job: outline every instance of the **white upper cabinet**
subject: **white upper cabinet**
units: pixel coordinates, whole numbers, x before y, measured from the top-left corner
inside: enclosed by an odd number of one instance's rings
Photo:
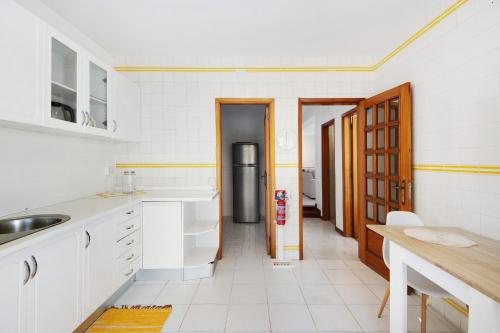
[[[85,81],[85,101],[84,112],[86,117],[85,128],[86,132],[97,135],[111,136],[109,98],[110,94],[109,89],[110,74],[111,70],[108,66],[100,62],[96,59],[90,57],[84,60],[85,73],[84,77]]]
[[[83,90],[82,63],[82,52],[77,45],[73,43],[68,39],[49,28],[48,34],[46,39],[48,48],[46,65],[48,69],[48,79],[45,86],[47,86],[45,104],[45,125],[54,128],[82,132],[87,118],[84,108],[84,101],[82,100]]]
[[[138,86],[123,75],[119,73],[115,72],[113,81],[114,89],[113,95],[114,99],[113,110],[114,110],[112,124],[113,137],[120,140],[129,141],[140,141],[140,91]]]
[[[0,5],[0,70],[3,78],[0,82],[0,120],[7,124],[20,124],[29,129],[34,126],[46,128],[49,132],[53,131],[111,138],[128,141],[138,141],[140,137],[139,113],[140,109],[139,88],[125,77],[114,72],[112,67],[103,62],[66,36],[44,22],[12,0],[1,0]],[[114,87],[114,81],[118,86]]]
[[[0,72],[3,76],[0,80],[0,120],[4,120],[33,125],[40,125],[42,121],[40,93],[41,87],[41,75],[42,63],[41,59],[42,23],[39,19],[13,1],[3,0],[0,3],[0,43],[1,47],[0,58]]]

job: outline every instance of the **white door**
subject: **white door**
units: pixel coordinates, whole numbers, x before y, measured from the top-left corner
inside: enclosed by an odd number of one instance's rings
[[[113,76],[113,99],[112,104],[113,116],[112,125],[113,137],[119,139],[127,141],[140,141],[140,93],[139,88],[137,85],[121,74],[115,72]]]
[[[36,250],[33,255],[37,263],[36,273],[33,278],[34,288],[34,330],[29,330],[38,333],[65,333],[72,332],[79,324],[81,316],[80,301],[80,287],[82,271],[80,246],[81,242],[80,229],[78,229]]]
[[[84,319],[93,313],[105,300],[111,296],[114,291],[114,277],[116,257],[115,254],[115,224],[111,221],[105,220],[90,225],[85,228],[84,239],[85,275],[84,290]]]
[[[2,76],[0,80],[0,119],[5,120],[38,125],[42,123],[40,91],[42,86],[41,75],[42,67],[41,56],[42,22],[29,12],[11,0],[1,0],[0,5],[0,43],[1,47],[0,58],[0,72]]]
[[[19,257],[11,254],[9,257],[5,258],[0,261],[0,296],[0,331],[16,333],[26,332],[26,302],[24,298],[29,287],[31,269],[27,260],[25,261]]]

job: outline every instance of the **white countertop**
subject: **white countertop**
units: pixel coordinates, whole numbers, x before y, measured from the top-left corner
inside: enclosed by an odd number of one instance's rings
[[[193,202],[206,201],[210,201],[216,198],[219,193],[215,190],[172,189],[166,190],[147,190],[145,194],[130,195],[107,198],[103,198],[96,195],[60,203],[13,214],[2,217],[4,218],[40,214],[61,214],[68,215],[72,218],[66,222],[29,235],[19,239],[0,245],[0,258],[13,252],[17,251],[34,243],[53,236],[91,220],[97,219],[105,215],[132,205],[144,202],[161,201],[165,202],[172,201]]]

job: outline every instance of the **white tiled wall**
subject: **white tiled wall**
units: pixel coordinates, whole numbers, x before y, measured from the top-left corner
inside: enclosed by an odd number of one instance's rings
[[[288,130],[297,135],[297,113],[299,97],[355,97],[368,95],[372,84],[370,74],[362,73],[215,73],[130,73],[129,76],[140,85],[142,94],[142,138],[139,144],[118,144],[116,158],[117,162],[152,163],[216,163],[215,142],[215,98],[242,98],[247,97],[275,99],[275,132],[277,140],[282,130]],[[215,167],[205,169],[138,169],[138,185],[144,187],[181,186],[197,186],[206,187],[215,185]],[[276,172],[276,187],[288,190],[291,196],[289,210],[290,218],[286,227],[286,245],[298,245],[298,204],[297,168],[285,168],[277,167]],[[298,149],[284,150],[276,143],[276,164],[296,164],[298,160]],[[132,65],[136,66],[151,64],[151,59],[129,58],[116,59],[120,65]],[[289,251],[288,256],[298,257],[298,251]]]
[[[375,73],[375,90],[382,90],[406,81],[413,82],[413,130],[414,164],[496,165],[500,163],[500,3],[491,5],[489,1],[469,1],[466,5],[404,51]],[[500,177],[496,175],[485,175],[415,171],[415,207],[426,223],[434,225],[455,225],[500,240],[500,211],[497,206],[500,201]]]
[[[414,164],[496,165],[500,164],[500,3],[491,1],[470,1],[459,10],[421,38],[375,73],[375,91],[383,90],[406,81],[413,82],[413,122]],[[439,173],[423,171],[414,171],[415,209],[427,225],[454,225],[500,240],[500,176],[457,173]],[[465,319],[447,306],[433,302],[449,319],[459,323],[465,330]]]

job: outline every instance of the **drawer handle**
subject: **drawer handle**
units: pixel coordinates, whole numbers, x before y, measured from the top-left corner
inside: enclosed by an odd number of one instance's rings
[[[132,267],[129,272],[128,270],[127,274],[126,272],[125,275],[126,277],[130,276],[133,272],[134,271]]]
[[[126,246],[128,246],[132,245],[135,241],[135,239],[134,239],[130,240],[130,241],[126,243]]]
[[[126,226],[126,230],[130,230],[134,228],[134,224],[131,225],[127,227]]]
[[[127,261],[129,261],[135,257],[136,256],[132,253],[129,257],[126,258]]]
[[[133,214],[135,210],[132,210],[125,213],[128,215],[129,215]]]

